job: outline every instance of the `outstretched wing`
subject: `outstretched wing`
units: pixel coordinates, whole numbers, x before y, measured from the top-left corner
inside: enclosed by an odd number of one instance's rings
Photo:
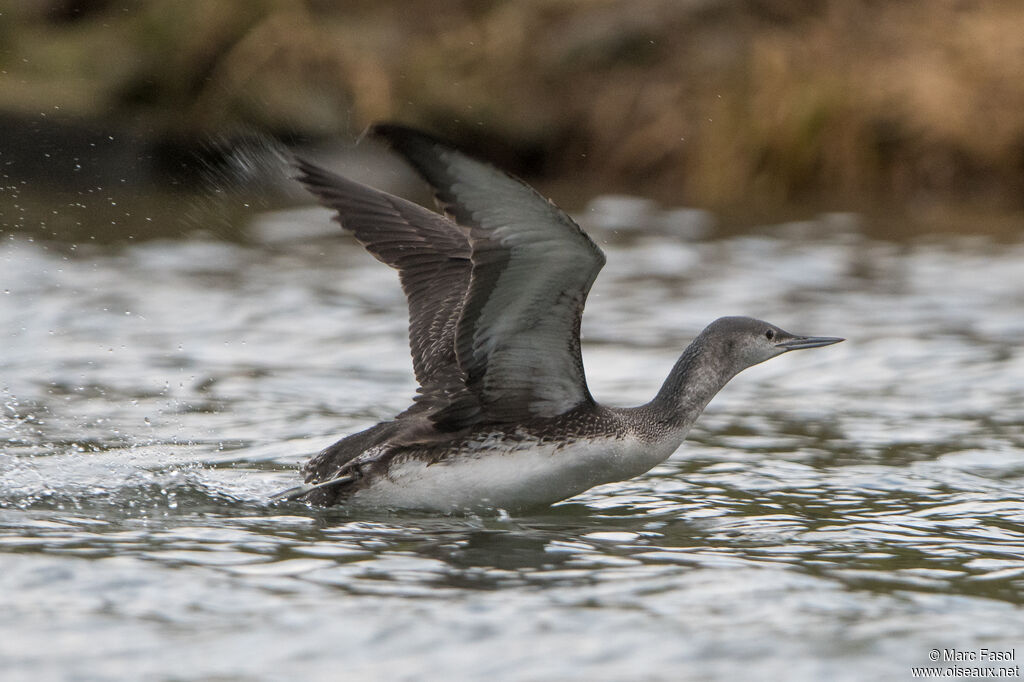
[[[341,177],[302,159],[295,159],[297,179],[326,206],[338,212],[334,218],[377,258],[398,271],[409,309],[409,338],[415,375],[422,389],[455,384],[447,390],[456,390],[462,381],[456,358],[454,340],[463,301],[470,279],[470,245],[464,233],[448,219],[416,204]]]
[[[467,386],[479,397],[485,420],[513,421],[532,416],[555,416],[592,399],[586,385],[579,345],[580,320],[586,297],[605,259],[600,249],[564,212],[516,178],[466,156],[430,136],[398,125],[376,125],[369,132],[404,156],[431,186],[447,215],[468,231],[472,264],[468,288],[455,333],[455,352]]]

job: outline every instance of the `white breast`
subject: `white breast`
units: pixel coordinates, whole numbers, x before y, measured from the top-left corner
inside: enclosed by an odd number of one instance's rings
[[[519,443],[510,451],[506,442],[499,445],[486,439],[472,447],[431,465],[412,457],[393,460],[387,476],[380,476],[352,496],[350,504],[357,507],[430,510],[444,513],[500,509],[511,510],[551,504],[582,492],[596,485],[630,478],[645,472],[668,457],[682,440],[655,444],[632,438],[617,439],[583,439],[561,444],[541,443],[530,439]]]

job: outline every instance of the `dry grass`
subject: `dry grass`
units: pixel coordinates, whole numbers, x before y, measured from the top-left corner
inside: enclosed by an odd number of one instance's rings
[[[809,201],[842,208],[882,202],[924,206],[952,201],[987,207],[1024,209],[1024,4],[1016,0],[963,1],[763,0],[728,2],[713,0],[530,0],[522,2],[278,2],[149,0],[124,13],[113,6],[73,22],[54,22],[40,11],[8,11],[0,21],[0,35],[12,45],[0,74],[0,107],[31,112],[58,105],[68,114],[139,121],[161,133],[185,135],[243,127],[314,136],[353,136],[372,120],[395,119],[427,125],[531,174],[574,175],[605,189],[639,192],[669,201],[721,208],[739,203],[759,211]]]

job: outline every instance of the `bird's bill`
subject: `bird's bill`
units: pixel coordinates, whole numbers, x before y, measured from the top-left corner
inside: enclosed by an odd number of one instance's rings
[[[796,336],[777,344],[778,347],[786,351],[814,348],[831,345],[845,340],[844,338],[834,337],[822,337]]]

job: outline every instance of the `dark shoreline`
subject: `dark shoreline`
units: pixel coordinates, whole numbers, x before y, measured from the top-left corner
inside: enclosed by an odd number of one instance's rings
[[[799,0],[590,2],[455,3],[426,0],[414,14],[391,2],[261,4],[245,2],[55,1],[15,5],[0,15],[0,34],[10,46],[0,58],[0,158],[8,185],[29,181],[71,191],[107,186],[203,189],[204,171],[223,163],[236,141],[254,138],[289,144],[348,145],[373,121],[395,120],[426,128],[533,182],[567,206],[608,192],[650,197],[665,205],[711,209],[728,225],[760,224],[832,211],[852,211],[891,225],[882,232],[1010,233],[1024,224],[1024,83],[1020,56],[1024,51],[1024,6],[1017,2],[967,3],[939,0],[934,3],[804,2]]]

